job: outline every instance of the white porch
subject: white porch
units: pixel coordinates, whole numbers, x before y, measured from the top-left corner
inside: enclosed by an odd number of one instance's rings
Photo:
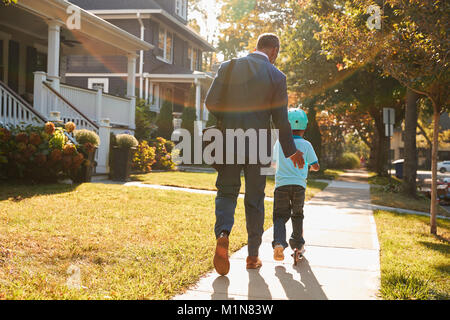
[[[202,121],[204,127],[210,116],[204,102],[205,102],[206,94],[213,80],[212,77],[205,73],[196,71],[192,74],[144,74],[145,82],[145,99],[150,106],[151,111],[159,113],[162,99],[163,99],[162,86],[170,84],[192,84],[195,88],[195,101],[194,105],[196,110],[197,121]]]
[[[46,120],[50,119],[50,114],[55,111],[59,112],[63,121],[74,121],[80,129],[84,128],[95,131],[100,135],[101,143],[98,154],[97,173],[109,173],[108,159],[109,155],[109,133],[113,127],[119,127],[134,132],[135,126],[135,87],[137,50],[150,50],[153,46],[101,19],[63,0],[21,0],[17,5],[0,8],[0,79],[10,87],[1,90],[0,109],[5,124],[15,125],[30,122],[25,116],[18,120],[19,113],[12,112],[11,106],[16,105],[42,116]],[[101,89],[95,90],[75,87],[64,84],[65,72],[65,56],[74,54],[96,56],[128,56],[128,83],[126,97],[120,97],[104,94]],[[79,17],[79,25],[75,28],[71,25],[73,17]],[[13,105],[8,103],[14,101]],[[34,62],[38,59],[39,63]]]

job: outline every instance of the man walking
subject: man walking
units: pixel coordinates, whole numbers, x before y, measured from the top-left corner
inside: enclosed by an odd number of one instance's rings
[[[286,76],[274,66],[280,49],[280,40],[275,34],[264,34],[259,37],[256,51],[245,57],[226,62],[222,64],[206,98],[206,107],[217,118],[222,130],[231,129],[255,130],[266,129],[270,132],[270,124],[271,118],[279,134],[279,140],[284,153],[287,157],[291,159],[296,167],[303,168],[304,164],[303,154],[297,150],[292,135],[291,127],[288,120],[287,106],[288,102]],[[234,222],[234,216],[241,184],[240,176],[243,169],[245,180],[245,205],[246,223],[248,235],[248,248],[247,269],[256,269],[262,266],[258,253],[262,240],[264,220],[264,204],[266,180],[266,176],[261,174],[262,165],[258,159],[258,164],[249,164],[249,147],[244,150],[235,150],[239,153],[245,153],[246,164],[223,164],[218,169],[218,175],[216,186],[218,190],[215,202],[215,211],[216,217],[215,232],[217,243],[214,259],[214,265],[217,272],[221,275],[228,274],[230,266],[228,252],[229,238]],[[270,134],[267,142],[270,151]]]

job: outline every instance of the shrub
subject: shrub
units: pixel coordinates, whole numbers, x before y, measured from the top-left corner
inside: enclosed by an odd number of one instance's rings
[[[157,118],[156,125],[158,126],[158,130],[157,132],[158,136],[162,137],[166,139],[170,139],[174,129],[173,126],[173,116],[172,103],[169,101],[164,101],[164,102],[161,108],[160,113]]]
[[[82,130],[78,130],[74,131],[74,136],[78,144],[83,145],[87,143],[89,143],[95,147],[96,149],[100,144],[100,139],[98,135],[94,132],[89,130],[83,129]]]
[[[89,165],[77,145],[72,144],[66,135],[67,132],[64,127],[56,127],[53,123],[49,122],[42,126],[35,126],[0,128],[0,176],[3,178],[31,180],[38,182],[54,182],[59,178],[68,177],[72,177],[79,172],[80,168],[84,165]],[[75,125],[69,124],[68,128],[73,129]]]
[[[139,143],[135,137],[131,135],[127,134],[120,134],[116,136],[116,146],[120,148],[134,148],[138,146],[140,144]]]
[[[161,137],[152,140],[150,145],[155,148],[156,153],[155,158],[156,162],[153,166],[153,169],[164,170],[172,170],[175,168],[175,164],[173,160],[171,152],[174,146],[173,142],[167,140]],[[168,148],[171,149],[169,153]]]
[[[194,133],[194,128],[195,122],[197,119],[196,112],[195,108],[191,107],[185,107],[181,116],[182,122],[181,128],[188,130],[193,136]]]
[[[341,155],[341,156],[338,160],[338,167],[344,169],[352,169],[359,168],[360,166],[360,160],[358,156],[356,154],[352,153],[345,153]]]
[[[150,172],[152,170],[152,166],[156,161],[155,156],[156,158],[156,152],[155,147],[150,147],[147,141],[142,141],[138,146],[136,151],[133,155],[132,168],[135,170],[146,173]]]
[[[155,122],[157,117],[155,112],[151,112],[148,104],[146,104],[145,100],[138,100],[136,106],[136,119],[135,124],[136,122],[135,136],[139,141],[151,139],[154,134],[158,128]]]

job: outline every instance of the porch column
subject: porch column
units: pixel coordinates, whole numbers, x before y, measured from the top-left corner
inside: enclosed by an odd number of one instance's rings
[[[149,79],[146,75],[145,80],[145,99],[146,103],[148,103],[149,97]]]
[[[134,130],[135,128],[135,120],[136,98],[136,61],[137,55],[135,54],[129,54],[128,57],[128,76],[127,91],[127,95],[131,100],[130,104],[129,121],[129,125],[130,129]]]
[[[196,111],[197,121],[199,121],[202,119],[201,114],[201,84],[199,80],[197,79],[195,80],[196,92],[196,97],[195,101]]]
[[[128,57],[128,72],[127,91],[127,95],[129,98],[137,96],[136,95],[136,54],[129,54]]]
[[[98,149],[98,162],[96,172],[101,174],[105,174],[109,173],[109,166],[110,136],[111,128],[109,119],[101,119],[99,126],[99,135],[101,143]]]
[[[46,81],[46,73],[41,71],[36,71],[38,72],[34,72],[34,89],[33,106],[37,111],[46,116],[47,116],[47,106],[45,102],[45,98],[43,87],[43,82]]]
[[[101,122],[102,116],[102,104],[103,92],[101,88],[98,88],[96,95],[96,99],[95,103],[96,107],[96,122],[99,123]]]
[[[59,87],[60,79],[59,75],[60,55],[60,32],[61,22],[53,20],[48,23],[48,48],[47,69],[48,77],[52,82],[52,87],[59,92]]]
[[[154,98],[154,83],[151,81],[150,80],[149,87],[150,85],[149,90],[149,102],[151,108],[152,105],[154,100],[153,96]]]

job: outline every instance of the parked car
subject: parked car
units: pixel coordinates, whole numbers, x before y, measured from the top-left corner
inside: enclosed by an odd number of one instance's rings
[[[437,167],[438,165],[438,171],[440,171],[442,173],[450,172],[450,161],[444,161],[442,162],[438,162]]]

